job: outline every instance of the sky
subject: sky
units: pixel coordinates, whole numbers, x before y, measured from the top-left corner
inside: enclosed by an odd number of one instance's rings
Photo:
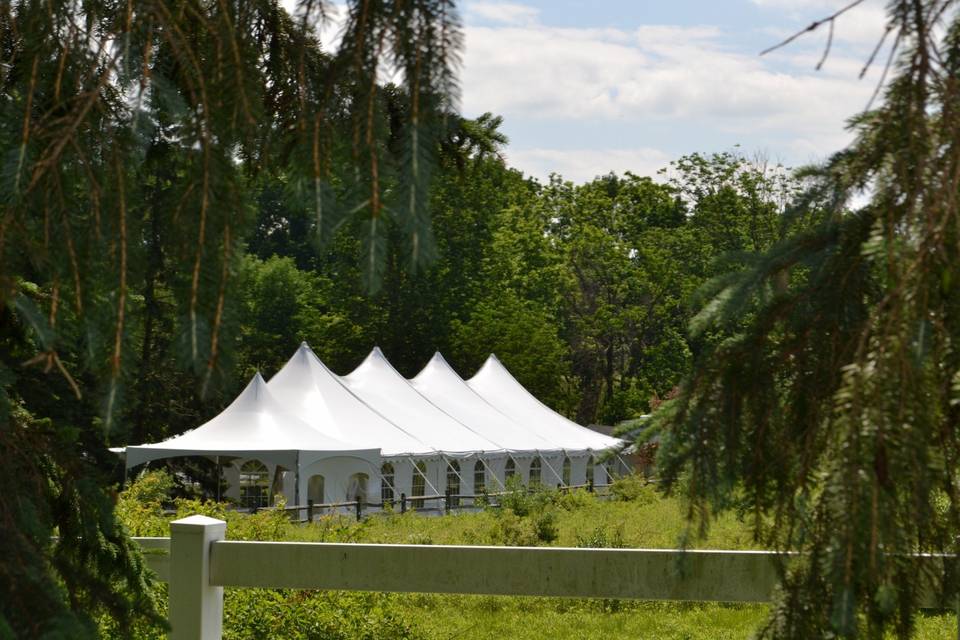
[[[857,77],[885,29],[884,0],[868,0],[836,20],[832,50],[821,71],[815,68],[824,50],[828,28],[809,34],[789,46],[761,57],[759,52],[847,4],[849,0],[661,0],[531,0],[521,1],[467,0],[459,4],[464,26],[465,46],[461,71],[462,113],[471,118],[487,111],[504,116],[503,132],[511,139],[505,154],[510,165],[543,180],[554,172],[577,183],[611,171],[651,175],[686,153],[736,151],[793,167],[823,160],[852,139],[845,122],[867,105],[879,81],[885,58],[881,55],[862,80]]]

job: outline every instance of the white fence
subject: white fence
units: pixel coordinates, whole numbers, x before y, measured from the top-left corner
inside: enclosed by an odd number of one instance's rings
[[[347,544],[225,541],[226,522],[202,516],[193,516],[171,523],[171,538],[137,538],[151,567],[169,586],[170,639],[179,640],[219,640],[222,634],[223,586],[500,595],[526,595],[657,600],[761,602],[769,600],[777,580],[773,553],[761,551],[696,551],[617,549]],[[929,589],[923,606],[940,606],[935,589]],[[942,557],[918,556],[916,561],[933,563],[942,567]]]

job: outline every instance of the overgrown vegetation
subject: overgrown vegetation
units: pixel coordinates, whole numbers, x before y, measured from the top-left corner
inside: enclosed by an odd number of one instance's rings
[[[628,601],[473,596],[358,594],[292,590],[227,589],[225,601],[225,638],[263,638],[267,637],[355,639],[392,638],[540,638],[547,636],[562,639],[628,637],[736,639],[747,637],[767,615],[766,606],[668,603],[640,603]],[[192,513],[204,513],[228,520],[227,536],[234,539],[431,544],[518,544],[621,548],[675,548],[685,529],[684,505],[675,499],[661,498],[647,491],[650,486],[633,476],[613,484],[619,499],[605,500],[583,491],[566,494],[550,489],[507,497],[510,507],[429,517],[412,513],[370,517],[358,524],[351,515],[324,517],[311,524],[293,524],[283,512],[267,511],[249,515],[224,510],[215,503],[177,500],[177,515],[165,515],[154,490],[169,481],[164,472],[151,472],[144,475],[120,495],[119,510],[128,529],[147,535],[166,535],[170,519]],[[703,544],[705,548],[755,548],[748,527],[730,515],[720,518]],[[932,614],[922,618],[915,637],[922,640],[945,639],[955,636],[955,617],[951,614]],[[537,520],[545,511],[554,515],[555,537],[546,541],[535,534]],[[141,627],[139,638],[159,637],[156,628]]]

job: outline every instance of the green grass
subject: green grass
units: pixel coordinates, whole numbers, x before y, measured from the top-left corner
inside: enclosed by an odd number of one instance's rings
[[[477,640],[509,638],[519,640],[565,639],[660,638],[674,640],[698,638],[724,639],[747,638],[763,622],[767,607],[754,605],[696,604],[665,602],[634,603],[534,598],[475,596],[408,596],[399,601],[409,619],[417,620],[426,638],[433,640],[446,640],[450,639]]]
[[[285,638],[364,639],[421,638],[428,640],[530,639],[577,640],[596,638],[718,639],[749,638],[764,623],[768,610],[765,605],[591,600],[529,597],[398,594],[356,594],[278,590],[228,590],[225,606],[225,638],[239,640],[267,637]],[[232,539],[437,544],[531,544],[561,546],[617,546],[637,548],[676,548],[686,532],[683,506],[676,500],[658,496],[649,486],[629,486],[628,500],[600,500],[584,492],[560,497],[548,493],[516,499],[513,510],[453,513],[445,516],[408,514],[375,515],[358,524],[351,516],[330,516],[308,525],[292,524],[279,511],[247,515],[225,511],[221,505],[191,501],[180,502],[177,517],[199,513],[228,519],[227,537]],[[168,521],[158,504],[142,497],[149,486],[144,484],[136,502],[122,495],[119,512],[136,535],[167,535]],[[728,513],[715,519],[705,538],[694,538],[691,547],[714,549],[757,549],[747,526]],[[919,617],[915,637],[919,640],[943,640],[957,638],[957,618],[951,613],[925,613]],[[146,632],[136,637],[160,637]],[[530,511],[524,518],[515,514]]]

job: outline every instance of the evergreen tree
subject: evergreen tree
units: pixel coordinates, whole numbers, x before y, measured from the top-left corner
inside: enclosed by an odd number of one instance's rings
[[[661,447],[664,478],[675,489],[689,492],[691,516],[705,524],[713,510],[735,507],[752,520],[757,539],[780,550],[803,553],[782,563],[783,587],[763,635],[774,638],[881,636],[889,628],[904,638],[910,635],[923,586],[941,583],[948,605],[958,590],[952,561],[930,576],[910,555],[926,552],[958,554],[960,441],[960,286],[960,210],[956,201],[960,192],[960,22],[956,2],[945,0],[897,0],[889,4],[893,73],[878,107],[854,119],[857,140],[823,167],[805,173],[810,187],[783,224],[803,227],[760,257],[744,259],[742,269],[712,282],[713,295],[692,324],[693,331],[716,336],[698,356],[678,398],[661,409],[657,418],[666,424]],[[851,210],[852,197],[865,189],[870,204]]]
[[[93,634],[92,619],[105,612],[124,623],[137,616],[155,616],[140,560],[113,517],[109,488],[115,463],[105,446],[126,437],[131,421],[137,435],[146,435],[152,414],[141,393],[164,364],[176,361],[187,374],[167,390],[185,386],[206,397],[230,377],[235,318],[229,293],[255,205],[258,179],[265,174],[285,176],[288,206],[309,214],[323,237],[349,216],[363,227],[363,265],[368,283],[375,284],[384,270],[385,219],[392,220],[409,246],[410,265],[420,265],[429,256],[430,236],[424,196],[444,115],[455,111],[455,70],[461,41],[456,13],[450,0],[358,1],[348,4],[339,50],[322,51],[315,28],[325,9],[319,1],[303,0],[292,17],[273,0],[93,2],[0,0],[0,429],[0,467],[5,486],[0,505],[0,635],[80,637]],[[382,161],[388,144],[388,113],[378,72],[387,64],[403,72],[404,83],[392,100],[403,105],[397,149],[407,160],[394,168]]]

